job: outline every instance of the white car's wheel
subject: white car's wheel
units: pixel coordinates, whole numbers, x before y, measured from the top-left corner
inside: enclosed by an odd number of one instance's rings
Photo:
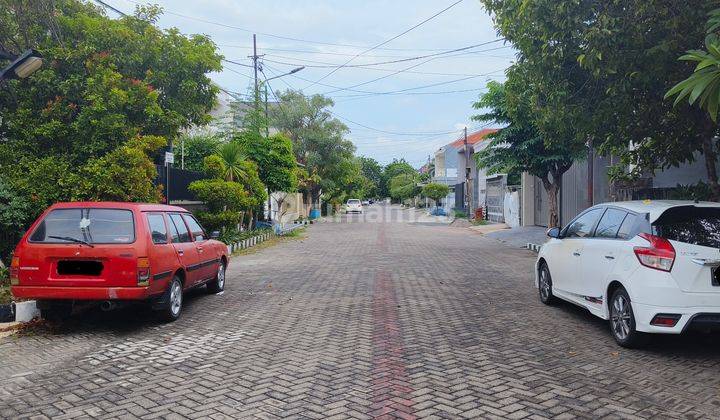
[[[616,342],[622,347],[633,348],[641,346],[647,342],[647,335],[637,331],[635,321],[631,300],[627,292],[623,287],[618,287],[614,292],[609,303],[610,320],[609,321],[611,333]]]
[[[552,280],[547,264],[543,263],[539,269],[538,278],[538,289],[539,295],[541,302],[547,305],[551,305],[555,303],[556,299],[552,293]]]

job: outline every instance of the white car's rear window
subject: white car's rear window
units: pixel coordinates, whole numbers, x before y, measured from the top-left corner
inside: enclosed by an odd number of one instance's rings
[[[662,214],[653,224],[654,231],[659,236],[675,241],[710,247],[720,248],[720,208],[712,207],[681,206],[669,209]]]
[[[360,200],[352,199],[350,200],[348,200],[347,203],[349,205],[356,205],[361,204]]]

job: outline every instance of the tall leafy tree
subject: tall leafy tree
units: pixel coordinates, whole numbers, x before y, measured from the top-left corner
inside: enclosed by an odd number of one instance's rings
[[[562,176],[571,166],[573,162],[582,151],[582,148],[568,149],[566,145],[547,142],[534,122],[535,116],[531,102],[526,90],[526,82],[521,78],[517,68],[510,72],[506,85],[495,82],[488,83],[488,90],[473,107],[486,112],[472,117],[476,121],[501,124],[505,126],[490,136],[490,144],[476,155],[479,166],[487,168],[489,173],[514,173],[527,172],[539,178],[548,195],[548,227],[557,226],[559,222],[558,195],[561,185]]]
[[[53,2],[28,2],[21,0],[3,0],[0,27],[15,27],[17,32],[0,33],[0,49],[13,54],[27,48],[36,48],[44,55],[46,64],[29,79],[9,81],[6,89],[0,90],[0,112],[3,116],[0,131],[3,150],[12,150],[14,156],[61,156],[75,164],[107,153],[137,135],[158,135],[172,140],[181,128],[207,123],[217,90],[206,74],[221,69],[220,59],[211,40],[203,35],[184,36],[176,29],[161,30],[153,24],[161,10],[154,8],[139,8],[136,15],[111,20],[97,9],[75,0],[60,0]],[[9,21],[35,19],[28,28]]]
[[[320,95],[306,96],[301,92],[289,90],[278,94],[281,105],[271,110],[271,125],[287,135],[291,140],[297,162],[304,166],[307,175],[300,186],[308,203],[317,203],[322,192],[340,189],[344,182],[357,168],[353,165],[355,146],[343,137],[350,131],[345,125],[333,116],[329,109],[334,105],[332,99]]]
[[[406,160],[402,158],[400,159],[395,159],[390,163],[385,166],[382,175],[381,182],[380,195],[383,197],[388,197],[392,196],[390,189],[390,183],[392,179],[401,174],[413,174],[417,172]]]
[[[360,155],[357,159],[360,167],[362,174],[368,181],[367,188],[365,192],[365,197],[370,198],[380,196],[380,187],[383,181],[383,167],[374,159]]]
[[[693,73],[686,79],[678,83],[666,93],[665,98],[675,96],[674,105],[678,105],[682,100],[687,99],[688,104],[693,105],[697,102],[698,107],[706,111],[708,117],[712,120],[712,124],[705,121],[704,127],[705,131],[701,139],[703,152],[705,156],[710,188],[714,199],[720,199],[720,187],[717,174],[717,153],[714,138],[717,133],[718,113],[720,106],[720,9],[714,9],[709,14],[709,18],[706,27],[705,50],[691,50],[681,57],[680,60],[697,63]]]
[[[257,163],[259,170],[259,176],[270,192],[282,191],[287,192],[293,192],[298,188],[297,171],[297,166],[291,140],[283,134],[277,134],[267,137],[254,131],[247,130],[236,134],[232,141],[238,143],[248,158]]]
[[[650,175],[656,170],[679,165],[694,159],[698,152],[704,153],[710,185],[718,185],[715,164],[717,158],[712,139],[718,130],[698,108],[674,107],[662,98],[667,90],[688,76],[690,69],[687,64],[676,60],[684,51],[702,49],[705,35],[702,23],[714,4],[704,0],[691,0],[680,2],[669,0],[587,0],[568,2],[545,0],[482,0],[495,15],[500,32],[519,49],[519,64],[529,63],[535,70],[533,80],[542,83],[541,89],[551,94],[535,96],[536,109],[557,109],[562,112],[541,112],[537,121],[539,130],[547,131],[550,123],[559,128],[570,127],[578,139],[589,142],[602,153],[621,157],[619,165],[611,170],[611,177],[616,180],[629,181]],[[552,143],[554,135],[545,138]],[[546,98],[559,99],[546,102]]]
[[[223,139],[220,135],[210,134],[198,134],[194,135],[182,135],[180,141],[173,142],[174,150],[178,164],[180,159],[184,159],[184,168],[188,170],[200,172],[204,170],[204,158],[214,153],[223,141]],[[184,154],[183,158],[180,154]]]
[[[419,181],[419,176],[417,172],[411,173],[401,173],[390,179],[389,186],[390,196],[395,199],[401,202],[414,197],[420,193],[420,189],[417,185]]]
[[[7,54],[17,54],[28,48],[38,49],[44,56],[44,66],[27,79],[6,81],[0,92],[0,181],[15,194],[26,197],[31,203],[22,219],[26,226],[50,203],[78,198],[97,199],[160,200],[152,183],[156,175],[152,162],[167,141],[176,138],[182,128],[207,123],[217,89],[211,83],[206,73],[221,70],[221,61],[214,45],[207,36],[184,36],[176,29],[160,30],[154,23],[161,10],[156,7],[139,7],[135,15],[112,20],[90,3],[76,0],[37,1],[17,0],[0,0],[0,51]],[[108,184],[119,178],[132,182]]]

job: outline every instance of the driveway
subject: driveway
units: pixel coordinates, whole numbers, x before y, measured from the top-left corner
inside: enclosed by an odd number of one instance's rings
[[[615,345],[602,322],[567,304],[549,308],[539,303],[532,282],[533,254],[459,228],[376,217],[372,222],[353,215],[340,222],[310,225],[305,239],[289,241],[231,261],[226,292],[221,295],[192,292],[181,320],[169,325],[155,322],[149,312],[131,308],[112,313],[93,313],[58,326],[39,326],[0,341],[0,418],[43,416],[55,418],[93,417],[114,418],[365,418],[569,418],[573,417],[716,418],[720,415],[720,341],[717,336],[660,337],[642,352],[621,349]]]

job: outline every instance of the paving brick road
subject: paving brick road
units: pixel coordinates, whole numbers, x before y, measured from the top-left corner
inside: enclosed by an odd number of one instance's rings
[[[407,418],[720,418],[720,337],[709,335],[658,338],[642,352],[616,348],[603,323],[571,305],[541,306],[532,287],[533,255],[459,228],[427,223],[407,223],[376,216],[371,222],[317,224],[310,227],[304,240],[293,240],[232,260],[224,295],[190,294],[182,319],[170,325],[154,322],[148,312],[134,308],[106,314],[92,312],[58,326],[37,326],[20,335],[0,339],[0,418],[45,417],[60,419],[82,417],[123,418]]]

